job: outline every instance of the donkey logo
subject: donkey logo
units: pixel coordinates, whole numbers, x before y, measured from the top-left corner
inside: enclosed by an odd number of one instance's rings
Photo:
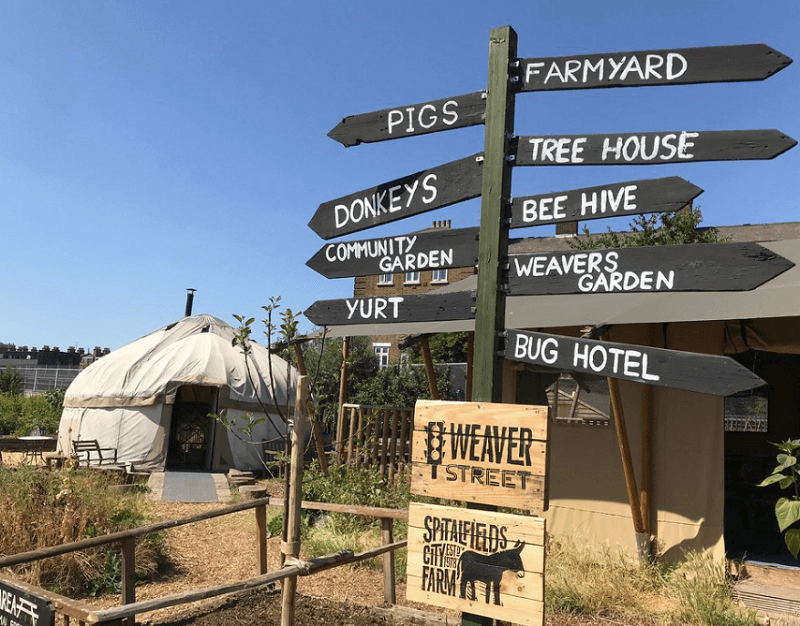
[[[469,550],[463,552],[459,559],[457,568],[460,578],[460,598],[473,600],[477,599],[475,584],[477,580],[485,584],[485,603],[490,604],[490,595],[493,595],[493,604],[501,605],[499,592],[502,575],[506,571],[516,571],[518,579],[524,577],[524,569],[520,554],[525,544],[521,541],[517,541],[514,548],[507,550],[486,555]],[[470,588],[469,595],[467,590],[468,584]]]

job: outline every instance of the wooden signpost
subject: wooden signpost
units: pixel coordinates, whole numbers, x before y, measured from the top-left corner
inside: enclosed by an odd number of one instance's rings
[[[348,147],[361,144],[418,135],[483,124],[485,112],[486,92],[480,91],[448,98],[376,111],[347,117],[329,132],[328,136]]]
[[[6,581],[0,581],[0,626],[53,626],[55,622],[55,613],[50,603],[19,588]]]
[[[314,324],[321,326],[391,322],[427,322],[475,319],[475,293],[471,291],[450,292],[450,293],[390,296],[325,300],[317,301],[303,313]]]
[[[412,466],[411,491],[416,494],[533,511],[547,510],[546,473],[548,418],[547,407],[525,405],[467,402],[442,402],[418,400],[415,407],[412,446]]]
[[[534,254],[512,255],[510,259],[508,288],[511,295],[519,295],[683,291],[746,291],[756,288],[795,265],[791,262],[757,243],[730,243],[726,244],[692,244]]]
[[[514,164],[518,166],[545,165],[632,165],[735,160],[769,160],[796,146],[797,141],[775,129],[761,130],[719,131],[678,131],[546,136],[522,136],[517,138],[514,152]]]
[[[380,185],[320,204],[308,225],[321,237],[327,240],[443,207],[479,196],[481,192],[482,154],[476,154],[471,156],[387,182]]]
[[[764,44],[740,45],[612,53],[526,59],[520,59],[520,92],[617,87],[629,87],[762,80],[776,73],[791,63],[791,59]]]
[[[545,526],[544,519],[494,512],[413,503],[409,505],[407,590],[408,599],[518,624],[541,626],[544,620],[544,556]]]
[[[325,244],[306,264],[327,278],[335,278],[397,273],[444,268],[473,266],[477,263],[478,241],[478,227],[418,233],[367,240],[349,241]]]
[[[520,197],[512,199],[510,228],[518,228],[581,220],[588,220],[678,210],[691,203],[704,190],[679,177],[668,177],[658,179],[640,180],[553,193]]]
[[[505,355],[506,359],[552,368],[556,371],[577,372],[653,385],[721,396],[726,396],[763,386],[764,381],[729,357],[699,354],[665,349],[559,336],[550,334],[509,329],[507,333]]]

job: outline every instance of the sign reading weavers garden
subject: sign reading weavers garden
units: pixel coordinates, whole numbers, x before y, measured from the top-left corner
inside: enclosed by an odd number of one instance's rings
[[[415,406],[412,446],[412,466],[411,491],[416,494],[528,510],[541,511],[547,509],[547,494],[546,490],[547,408],[538,406],[471,402],[447,402],[418,400]]]
[[[543,519],[502,513],[411,503],[409,507],[407,586],[408,599],[520,624],[540,626],[544,618],[544,551],[545,523]]]

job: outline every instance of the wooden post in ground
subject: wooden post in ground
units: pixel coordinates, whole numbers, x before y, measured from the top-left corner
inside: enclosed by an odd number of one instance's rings
[[[428,335],[422,335],[420,342],[424,365],[429,385],[430,392],[432,400],[440,400],[437,383],[435,370],[431,356],[428,338]]]
[[[267,525],[266,521],[267,517],[267,508],[265,504],[256,508],[255,512],[257,531],[257,548],[259,568],[259,575],[263,575],[268,572],[267,565]]]
[[[135,593],[135,537],[128,537],[121,541],[122,596],[121,601],[122,604],[131,604],[136,602]],[[136,617],[126,618],[126,624],[134,625]]]
[[[308,408],[312,429],[312,434],[315,444],[318,460],[319,458],[320,469],[324,476],[328,476],[328,465],[323,443],[321,428],[315,412],[310,405]],[[299,343],[295,343],[294,347],[298,368],[300,375],[307,376],[307,371],[303,353]]]
[[[347,377],[347,362],[349,354],[349,337],[344,337],[342,345],[342,363],[340,373],[340,379],[336,437],[336,443],[337,461],[341,464],[343,460],[344,416],[344,406],[346,399]]]
[[[290,479],[287,497],[289,504],[288,517],[284,519],[284,524],[287,530],[286,541],[282,543],[281,550],[286,560],[291,562],[296,560],[300,554],[300,530],[302,495],[303,455],[303,429],[307,412],[308,382],[306,375],[298,378],[296,404],[290,432],[292,452],[289,471]],[[291,576],[284,579],[282,587],[282,605],[281,626],[294,626],[295,600],[297,582],[297,576]]]
[[[384,597],[385,601],[388,605],[392,605],[396,604],[395,578],[395,560],[394,551],[388,551],[383,554],[382,558],[384,585]],[[393,520],[390,518],[381,518],[382,538],[382,544],[387,545],[393,543]]]

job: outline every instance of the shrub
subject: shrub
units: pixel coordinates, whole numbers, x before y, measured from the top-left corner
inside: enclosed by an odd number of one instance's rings
[[[11,555],[141,526],[149,521],[149,512],[143,495],[122,493],[114,487],[115,481],[100,472],[85,470],[44,471],[31,466],[24,466],[14,469],[0,466],[0,508],[4,513],[4,528],[0,538],[0,554]],[[116,546],[103,546],[15,566],[13,570],[16,576],[29,583],[56,589],[60,592],[101,591],[108,587],[103,583],[98,587],[97,582],[113,578],[114,559],[106,554]],[[137,574],[143,576],[154,574],[164,559],[163,545],[159,536],[137,540],[136,551]]]
[[[26,436],[34,429],[38,428],[42,434],[51,435],[57,432],[61,414],[61,407],[58,401],[43,395],[37,395],[26,397],[19,395],[10,395],[0,394],[0,435]]]

